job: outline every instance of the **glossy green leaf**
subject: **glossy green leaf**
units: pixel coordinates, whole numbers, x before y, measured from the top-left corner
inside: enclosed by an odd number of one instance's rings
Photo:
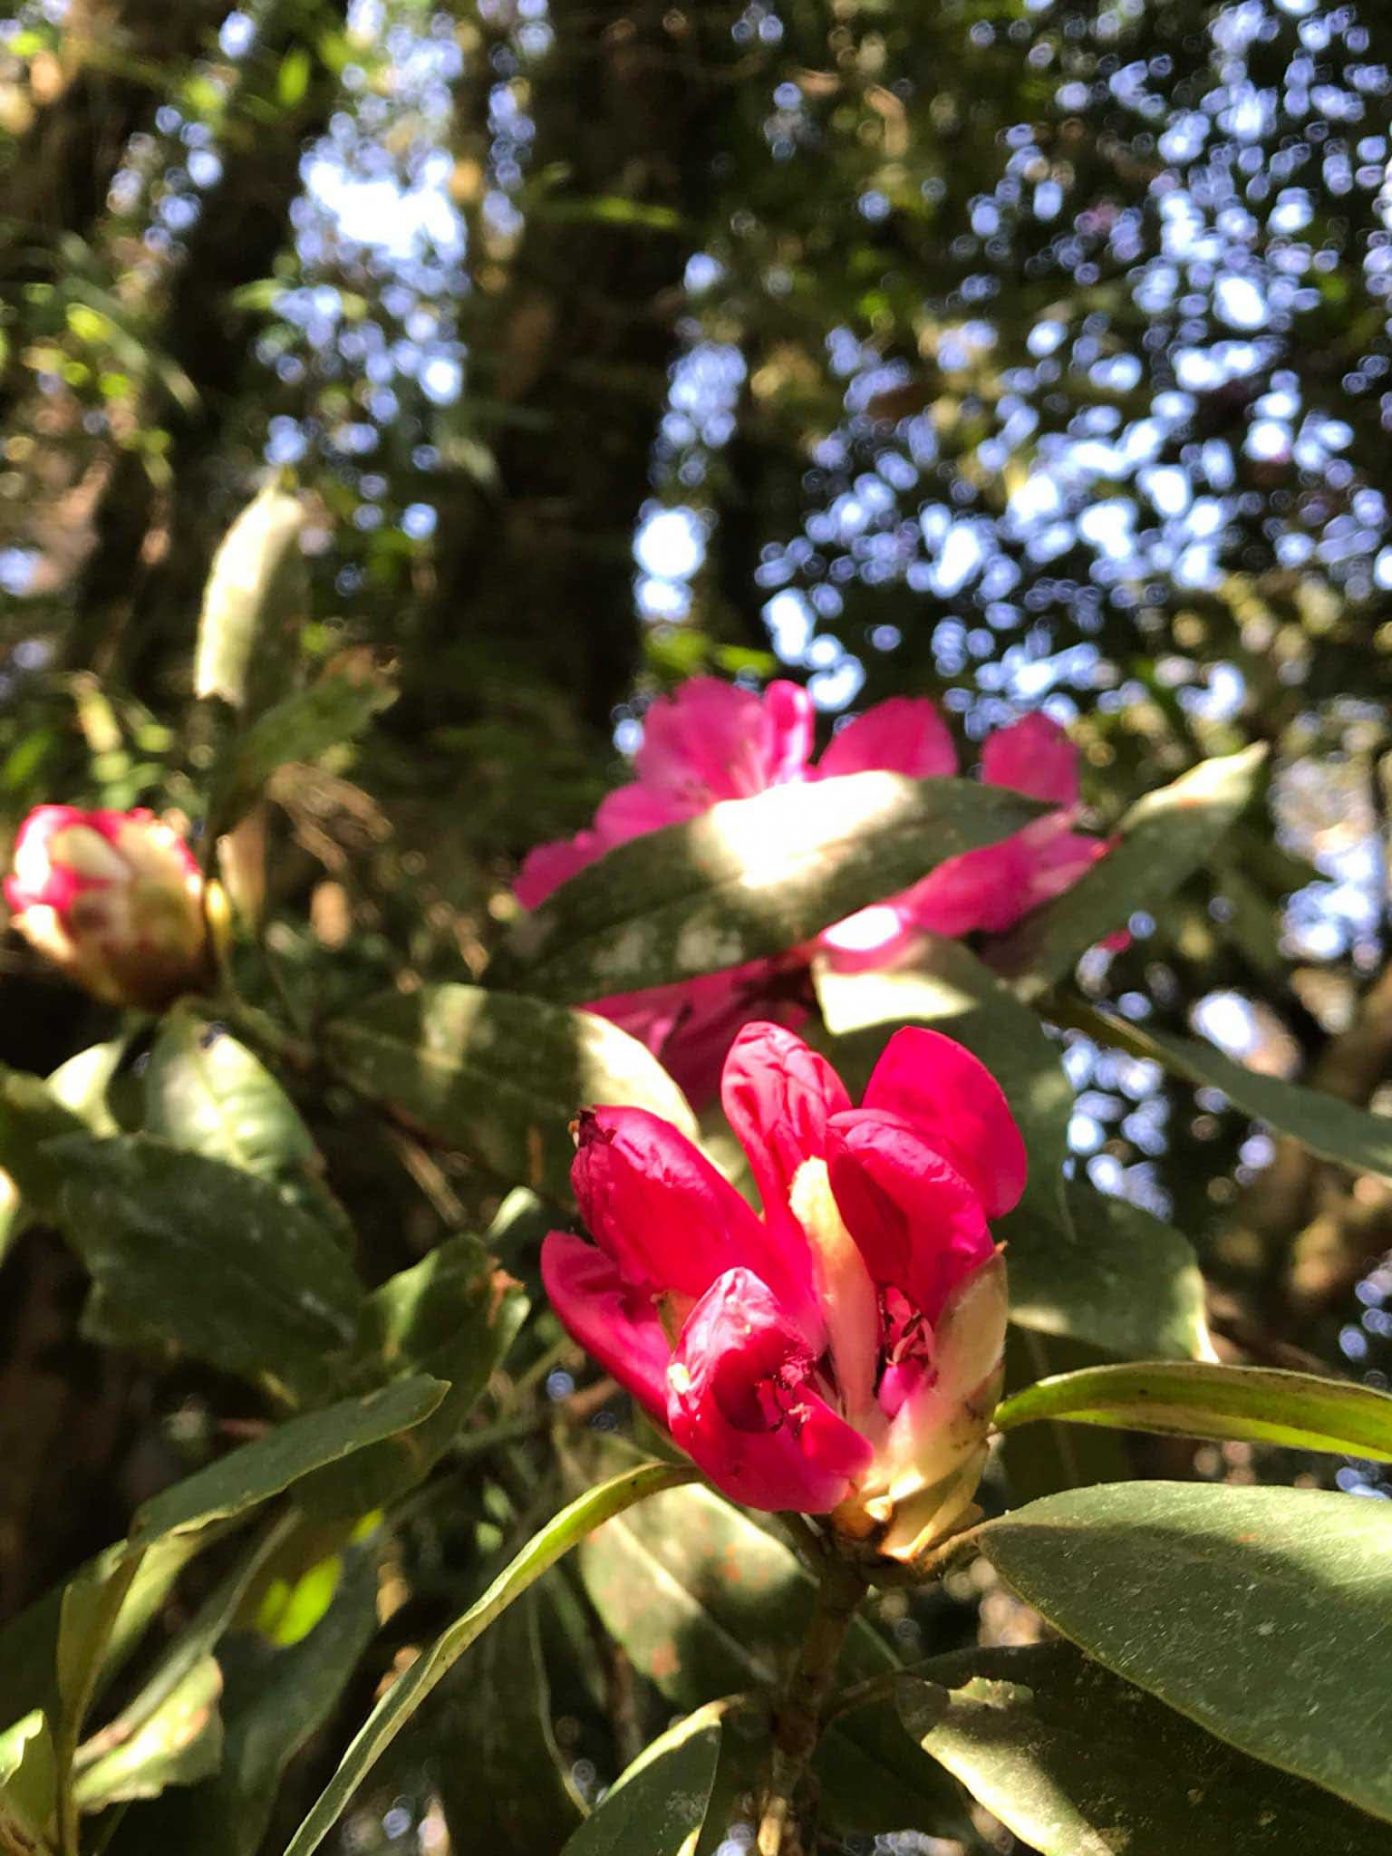
[[[1011,1320],[1026,1329],[1083,1341],[1121,1358],[1205,1359],[1213,1356],[1205,1318],[1205,1288],[1191,1244],[1176,1229],[1138,1207],[1077,1181],[1066,1187],[1071,1220],[1067,1229],[1015,1212],[995,1224],[996,1236],[1007,1245]]]
[[[1258,743],[1234,755],[1204,761],[1167,786],[1148,793],[1131,808],[1119,827],[1119,844],[1061,896],[1030,915],[992,950],[991,965],[1012,978],[1024,998],[1037,996],[1064,978],[1089,947],[1127,924],[1133,913],[1158,909],[1205,860],[1258,791],[1266,750]]]
[[[722,802],[690,822],[672,825],[621,845],[562,887],[516,929],[505,961],[506,982],[561,1002],[578,1003],[717,971],[794,948],[838,920],[909,885],[952,855],[1005,838],[1039,815],[1043,807],[1002,787],[949,779],[914,781],[883,772],[863,772],[814,784],[775,787],[752,798]]]
[[[56,1788],[55,1755],[47,1719],[37,1708],[0,1735],[0,1852],[10,1856],[45,1856],[51,1846],[46,1836],[53,1817]]]
[[[537,1595],[533,1590],[502,1614],[476,1645],[469,1658],[442,1685],[432,1724],[433,1774],[449,1834],[451,1856],[494,1856],[501,1851],[559,1850],[582,1814],[565,1777],[566,1758],[555,1743],[549,1685],[539,1637]],[[459,1758],[461,1747],[470,1750],[467,1760]]]
[[[389,1279],[367,1299],[360,1329],[358,1366],[360,1371],[385,1378],[406,1373],[424,1373],[449,1384],[445,1396],[424,1422],[312,1477],[299,1493],[304,1507],[319,1516],[356,1516],[383,1505],[423,1479],[462,1430],[469,1413],[506,1354],[528,1312],[529,1302],[517,1283],[496,1268],[479,1241],[463,1233],[444,1242],[413,1267]]]
[[[244,715],[254,715],[278,694],[291,660],[294,628],[308,611],[308,575],[299,542],[305,514],[299,498],[273,479],[237,517],[217,550],[205,589],[199,621],[194,669],[194,693],[199,699],[219,698]]]
[[[1392,1460],[1392,1397],[1366,1386],[1289,1371],[1208,1363],[1157,1363],[1137,1365],[1108,1365],[1048,1378],[1014,1394],[996,1409],[995,1427],[1004,1431],[1041,1419],[1215,1439],[1240,1439],[1386,1462]]]
[[[152,1805],[128,1815],[116,1833],[110,1856],[169,1856],[173,1852],[197,1852],[197,1856],[256,1856],[262,1847],[282,1772],[328,1721],[377,1629],[375,1559],[370,1551],[356,1548],[345,1555],[341,1576],[331,1603],[310,1633],[289,1647],[280,1647],[251,1632],[227,1637],[218,1654],[225,1682],[221,1707],[224,1730],[221,1770],[205,1784],[167,1791]]]
[[[331,1228],[339,1243],[351,1242],[351,1225],[323,1181],[323,1161],[308,1129],[291,1099],[265,1065],[235,1037],[184,1005],[164,1016],[143,1072],[144,1130],[178,1148],[222,1162],[276,1185],[282,1197]]]
[[[56,1210],[64,1172],[45,1144],[67,1135],[80,1135],[87,1130],[83,1119],[62,1103],[50,1085],[36,1076],[0,1066],[0,1166],[11,1177],[26,1207],[35,1214],[50,1218]]]
[[[284,1856],[306,1856],[321,1845],[362,1780],[449,1669],[496,1617],[559,1559],[589,1533],[634,1504],[692,1478],[692,1469],[654,1462],[623,1473],[580,1496],[538,1532],[472,1607],[450,1625],[394,1682],[382,1696],[344,1754],[336,1772],[289,1844]]]
[[[142,1135],[107,1140],[67,1137],[45,1149],[63,1170],[62,1226],[109,1302],[194,1357],[261,1383],[294,1402],[317,1402],[341,1387],[341,1360],[354,1340],[364,1294],[337,1240],[317,1219],[285,1203],[274,1186],[245,1172]]]
[[[812,1604],[812,1582],[789,1546],[705,1487],[694,1486],[668,1493],[626,1515],[583,1545],[578,1561],[587,1592],[607,1628],[643,1673],[677,1706],[694,1707],[713,1695],[777,1687],[791,1643],[800,1640]],[[911,1743],[888,1705],[859,1712],[828,1732],[816,1756],[827,1821],[847,1833],[950,1826],[957,1821],[957,1795]],[[849,1681],[875,1675],[895,1666],[892,1651],[867,1623],[860,1619],[853,1625],[843,1664]]]
[[[111,1101],[113,1083],[127,1054],[128,1040],[116,1038],[81,1050],[57,1068],[47,1079],[48,1087],[55,1099],[79,1118],[88,1131],[97,1135],[111,1135],[120,1132],[120,1125]]]
[[[400,1379],[382,1390],[291,1419],[157,1495],[136,1512],[131,1531],[131,1544],[138,1546],[159,1537],[200,1529],[213,1521],[235,1517],[273,1498],[318,1469],[421,1424],[437,1409],[449,1388],[437,1379],[421,1376]]]
[[[1371,1113],[1325,1092],[1256,1072],[1238,1064],[1206,1042],[1146,1028],[1070,1003],[1066,1022],[1084,1030],[1097,1041],[1152,1060],[1195,1085],[1219,1090],[1241,1111],[1291,1137],[1322,1157],[1353,1168],[1392,1178],[1392,1117]]]
[[[681,1721],[652,1743],[619,1779],[588,1820],[577,1829],[564,1846],[563,1856],[685,1856],[705,1819],[715,1779],[721,1740],[719,1709],[705,1708]]]
[[[271,775],[287,763],[311,761],[337,745],[353,740],[395,699],[395,691],[385,680],[335,673],[272,704],[246,730],[231,741],[219,765],[211,804],[209,829],[217,833],[229,831],[257,801]]]
[[[977,1544],[999,1573],[1058,1629],[1100,1662],[1245,1752],[1324,1787],[1376,1816],[1392,1820],[1392,1767],[1385,1756],[1392,1730],[1392,1516],[1385,1503],[1319,1491],[1154,1482],[1115,1484],[1051,1496],[981,1528]]]
[[[846,1056],[848,1079],[861,1087],[891,1028],[907,1023],[923,1024],[962,1043],[986,1065],[1001,1087],[1024,1136],[1031,1163],[1021,1217],[1068,1225],[1062,1167],[1069,1156],[1068,1125],[1075,1096],[1061,1065],[1061,1048],[1050,1040],[1039,1017],[961,943],[938,937],[926,937],[909,968],[841,975],[822,962],[816,976],[819,1003],[828,1028],[836,1040],[834,1055],[839,1067]]]
[[[575,1153],[568,1126],[582,1106],[611,1101],[647,1107],[695,1137],[696,1125],[683,1095],[644,1046],[606,1020],[516,995],[444,983],[378,997],[325,1028],[325,1049],[336,1068],[355,1088],[390,1107],[431,1138],[475,1157],[501,1178],[527,1184],[564,1203],[570,1198],[569,1173]]]
[[[1248,1758],[1079,1654],[1072,1646],[1057,1643],[1016,1649],[970,1650],[928,1664],[933,1682],[905,1679],[899,1689],[899,1710],[911,1733],[1002,1822],[1041,1856],[1307,1856],[1315,1850],[1339,1851],[1339,1856],[1380,1856],[1387,1846],[1387,1827],[1300,1779]]]
[[[217,1771],[221,1761],[223,1738],[218,1703],[223,1685],[217,1659],[207,1654],[196,1662],[158,1706],[129,1737],[116,1743],[79,1773],[73,1790],[82,1812],[93,1812],[115,1803],[157,1796],[166,1786],[193,1784]]]

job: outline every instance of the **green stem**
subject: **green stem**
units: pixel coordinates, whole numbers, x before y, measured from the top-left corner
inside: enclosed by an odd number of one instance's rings
[[[850,1624],[868,1588],[863,1576],[849,1564],[827,1553],[820,1560],[815,1604],[796,1667],[774,1717],[774,1743],[769,1780],[756,1841],[757,1856],[804,1856],[807,1849],[799,1799],[811,1757],[820,1739],[825,1707]]]

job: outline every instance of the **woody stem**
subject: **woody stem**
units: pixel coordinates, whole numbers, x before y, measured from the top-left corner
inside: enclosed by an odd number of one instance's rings
[[[815,1605],[795,1668],[774,1716],[774,1743],[769,1776],[756,1841],[757,1856],[806,1856],[807,1846],[798,1796],[822,1731],[824,1711],[849,1626],[867,1590],[863,1577],[852,1567],[829,1552],[820,1561]]]

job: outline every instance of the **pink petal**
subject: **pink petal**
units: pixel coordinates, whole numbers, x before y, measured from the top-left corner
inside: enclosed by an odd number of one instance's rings
[[[579,1117],[579,1145],[572,1172],[573,1187],[588,1229],[630,1285],[649,1291],[699,1297],[720,1274],[739,1265],[757,1267],[769,1261],[770,1236],[751,1208],[683,1133],[647,1110],[631,1107],[600,1107]]]
[[[674,1439],[713,1482],[737,1501],[758,1509],[825,1513],[846,1497],[854,1480],[865,1474],[874,1453],[869,1442],[830,1407],[814,1385],[814,1361],[797,1326],[790,1322],[767,1286],[748,1270],[736,1269],[716,1280],[688,1316],[669,1367],[667,1419]]]
[[[910,910],[897,900],[871,905],[824,931],[816,943],[836,972],[850,973],[874,970],[893,964],[922,933]]]
[[[536,847],[528,854],[514,883],[514,895],[525,909],[535,909],[556,889],[599,858],[606,848],[593,831],[583,831],[571,839],[553,841]]]
[[[1071,809],[1079,803],[1078,751],[1063,729],[1043,712],[1035,712],[992,734],[985,742],[981,757],[982,778],[988,783],[1007,787],[1031,797]]]
[[[907,1027],[894,1033],[879,1060],[865,1090],[863,1108],[903,1118],[931,1147],[947,1157],[980,1198],[987,1217],[999,1217],[1013,1208],[1024,1190],[1028,1159],[1022,1137],[998,1082],[974,1055],[953,1039],[923,1027]]]
[[[785,1209],[794,1175],[805,1160],[826,1157],[826,1129],[831,1116],[851,1108],[850,1096],[831,1065],[791,1032],[773,1023],[748,1023],[734,1041],[725,1063],[721,1091],[722,1104],[730,1125],[744,1147],[768,1218]]]
[[[1026,907],[1024,913],[1065,892],[1097,861],[1106,855],[1112,847],[1110,842],[1070,831],[1068,814],[1058,813],[1038,820],[1017,834],[1017,842],[1025,860],[1024,878]]]
[[[1029,910],[1029,856],[1016,835],[1001,842],[962,853],[949,859],[897,899],[920,931],[958,938],[979,930],[1000,934]]]
[[[631,1292],[613,1262],[593,1246],[574,1234],[552,1231],[543,1242],[540,1271],[548,1297],[569,1334],[642,1404],[657,1421],[665,1424],[667,1368],[672,1352],[651,1302]]]
[[[886,770],[917,778],[955,775],[957,768],[957,756],[949,729],[933,703],[926,698],[894,697],[874,706],[839,730],[823,753],[817,767],[818,778],[828,778],[865,770]]]
[[[831,1127],[829,1169],[832,1190],[845,1221],[875,1282],[898,1289],[931,1324],[957,1283],[991,1255],[994,1247],[980,1200],[972,1185],[905,1119],[876,1110],[857,1110],[836,1118]]]
[[[811,743],[812,709],[805,692],[786,682],[771,685],[763,698],[709,675],[688,680],[671,695],[655,700],[645,717],[644,740],[634,759],[641,784],[701,808],[723,799],[748,797],[774,785],[802,777]]]
[[[699,803],[681,799],[635,782],[612,791],[601,803],[595,816],[595,830],[604,850],[696,815],[702,808]]]

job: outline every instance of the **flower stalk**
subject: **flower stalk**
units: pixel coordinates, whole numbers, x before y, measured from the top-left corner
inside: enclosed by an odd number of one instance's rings
[[[796,1665],[774,1716],[774,1741],[769,1780],[762,1807],[756,1841],[757,1856],[808,1856],[812,1832],[805,1793],[808,1765],[821,1737],[826,1707],[846,1637],[868,1587],[862,1574],[833,1550],[825,1550],[820,1560],[815,1605]]]

